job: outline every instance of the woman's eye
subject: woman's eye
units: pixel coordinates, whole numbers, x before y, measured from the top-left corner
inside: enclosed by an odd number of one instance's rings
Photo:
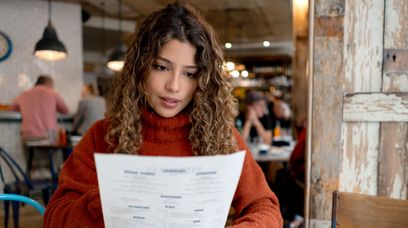
[[[196,74],[195,72],[186,72],[184,73],[186,77],[193,78],[197,75]]]
[[[168,69],[166,66],[158,64],[154,64],[154,69],[161,71],[167,71]]]

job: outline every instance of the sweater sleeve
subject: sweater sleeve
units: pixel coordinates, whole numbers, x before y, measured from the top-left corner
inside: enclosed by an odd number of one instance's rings
[[[242,172],[233,200],[232,205],[235,209],[235,219],[230,227],[239,228],[249,227],[254,228],[262,227],[275,228],[282,227],[283,223],[278,200],[276,196],[270,189],[266,181],[264,174],[253,158],[252,155],[239,134],[235,129],[234,134],[237,139],[240,150],[245,149],[246,153]]]
[[[102,140],[101,136],[96,136],[98,130],[95,124],[83,137],[79,144],[75,148],[73,153],[64,164],[59,177],[59,187],[53,195],[46,209],[44,220],[44,228],[64,227],[66,228],[73,227],[104,227],[101,205],[97,180],[95,165],[93,155],[95,151],[100,151],[96,144]]]

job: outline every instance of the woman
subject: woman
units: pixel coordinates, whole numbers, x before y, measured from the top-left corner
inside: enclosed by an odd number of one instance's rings
[[[175,2],[164,9],[153,13],[145,20],[128,51],[123,71],[115,78],[114,89],[107,114],[107,118],[94,124],[87,132],[62,169],[58,188],[47,207],[44,227],[104,227],[93,154],[95,151],[109,153],[122,153],[142,155],[179,156],[199,156],[219,154],[228,154],[241,149],[247,149],[243,141],[234,127],[235,101],[230,93],[231,88],[222,71],[222,55],[212,29],[192,7],[182,2]],[[247,151],[242,174],[233,201],[233,205],[236,211],[236,217],[233,227],[282,227],[282,221],[276,196],[270,190],[261,171]]]

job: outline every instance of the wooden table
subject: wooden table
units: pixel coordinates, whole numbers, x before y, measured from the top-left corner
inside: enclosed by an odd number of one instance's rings
[[[289,146],[283,146],[279,147],[259,144],[248,144],[248,147],[255,160],[267,178],[268,179],[271,175],[274,176],[277,174],[270,174],[270,168],[273,163],[281,163],[283,167],[286,167],[290,158],[290,157],[295,145],[295,141],[291,141]],[[265,151],[263,147],[267,147]],[[263,153],[259,151],[263,149]]]
[[[266,150],[266,153],[259,153],[261,145],[248,145],[249,148],[254,158],[257,162],[268,162],[272,161],[281,162],[285,162],[289,161],[289,159],[293,150],[295,145],[295,141],[291,141],[289,146],[280,146],[282,147],[268,146],[270,148]]]

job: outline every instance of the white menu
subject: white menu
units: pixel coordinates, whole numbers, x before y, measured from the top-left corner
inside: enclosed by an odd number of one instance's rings
[[[172,228],[205,227],[224,227],[226,222],[231,202],[239,180],[246,151],[240,151],[229,155],[182,157],[166,157],[95,153],[95,159],[105,227],[119,227],[123,228],[132,227],[155,227]]]

